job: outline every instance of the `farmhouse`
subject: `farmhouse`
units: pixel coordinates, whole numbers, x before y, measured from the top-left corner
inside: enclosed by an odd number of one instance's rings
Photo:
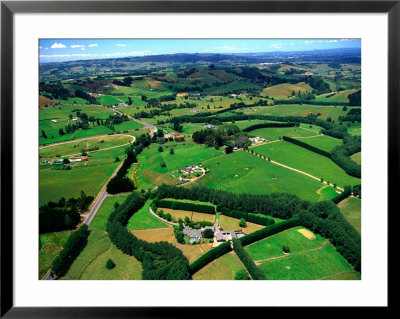
[[[186,225],[183,230],[183,234],[187,236],[191,239],[201,239],[202,237],[202,233],[201,229],[189,229],[188,225],[187,227]]]
[[[215,129],[216,127],[216,125],[211,124],[207,124],[203,126],[204,128]]]
[[[252,143],[252,145],[258,143],[265,142],[265,139],[257,136],[258,137],[253,138],[249,138],[249,139]]]

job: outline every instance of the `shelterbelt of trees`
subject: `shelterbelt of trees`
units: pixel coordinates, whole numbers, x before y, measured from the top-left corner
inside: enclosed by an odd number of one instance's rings
[[[80,213],[85,212],[94,198],[93,196],[87,196],[82,190],[79,198],[69,198],[67,201],[65,198],[61,198],[58,202],[53,202],[51,201],[39,207],[39,234],[59,231],[71,229],[74,229],[80,221]]]
[[[171,280],[175,280],[190,279],[189,264],[187,259],[179,249],[166,242],[149,243],[139,239],[127,230],[125,226],[132,215],[138,211],[144,205],[145,198],[136,192],[132,192],[123,203],[114,210],[109,217],[107,225],[107,231],[112,242],[124,253],[133,256],[142,263],[142,279],[147,280],[160,280],[164,279]]]
[[[246,194],[235,194],[224,191],[199,187],[185,188],[167,185],[163,184],[157,189],[156,198],[159,199],[165,198],[188,199],[196,201],[209,202],[217,205],[217,211],[222,210],[222,207],[243,211],[262,214],[287,220],[286,221],[270,225],[260,230],[240,238],[242,245],[247,245],[281,231],[292,227],[301,225],[329,239],[339,252],[357,271],[361,271],[361,236],[345,219],[338,208],[332,200],[324,201],[313,204],[302,200],[293,194],[276,193],[260,195]],[[221,251],[212,249],[190,265],[191,272],[193,273],[209,262],[221,255]],[[219,249],[224,251],[229,249],[221,247]]]

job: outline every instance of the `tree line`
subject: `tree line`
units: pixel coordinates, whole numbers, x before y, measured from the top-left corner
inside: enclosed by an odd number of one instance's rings
[[[239,219],[243,218],[246,222],[250,222],[261,225],[267,226],[271,225],[275,223],[274,219],[270,218],[266,216],[262,216],[254,214],[236,210],[230,210],[229,208],[223,207],[222,208],[219,206],[221,214],[224,215],[235,218]]]
[[[88,240],[87,240],[90,233],[86,224],[83,224],[80,228],[72,233],[69,237],[63,249],[60,253],[54,260],[52,264],[51,276],[56,276],[56,279],[64,276],[67,272],[74,261],[77,257],[83,250],[87,244]]]
[[[306,210],[302,210],[298,215],[301,225],[322,236],[329,239],[331,243],[335,246],[337,250],[357,271],[361,271],[361,236],[347,221],[343,216],[337,206],[331,201],[321,201],[312,205]]]
[[[244,249],[240,240],[238,239],[233,239],[232,242],[233,244],[233,248],[236,254],[242,262],[251,276],[253,280],[265,280],[267,279],[263,271],[258,267],[256,265],[251,257],[248,252]]]
[[[57,202],[51,201],[39,207],[39,234],[65,230],[74,229],[81,219],[80,214],[81,213],[87,210],[94,197],[92,196],[87,196],[82,190],[79,198],[71,198],[67,200],[63,197]]]
[[[190,188],[185,188],[163,184],[156,190],[156,198],[161,199],[165,198],[186,199],[197,201],[208,202],[217,205],[217,211],[220,211],[223,206],[232,210],[245,211],[262,214],[284,219],[290,218],[297,214],[300,210],[308,208],[312,203],[302,200],[297,195],[282,193],[275,193],[258,195],[250,194],[236,194],[225,191],[198,186],[194,186]]]
[[[119,206],[110,214],[107,225],[107,232],[112,242],[124,253],[133,256],[142,263],[142,279],[147,280],[175,280],[190,279],[189,264],[187,259],[178,248],[166,242],[149,243],[139,239],[126,229],[126,225],[131,216],[139,210],[143,205],[146,199],[136,192],[132,192],[123,203]]]

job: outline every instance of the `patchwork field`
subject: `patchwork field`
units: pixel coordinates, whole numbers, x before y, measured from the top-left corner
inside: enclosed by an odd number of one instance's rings
[[[315,202],[319,200],[320,196],[317,192],[322,186],[320,182],[301,174],[271,163],[241,150],[231,154],[208,160],[203,162],[203,165],[209,168],[210,172],[193,184],[229,191],[236,193],[245,193],[262,194],[276,192],[286,192],[298,195],[302,199],[309,200]],[[280,144],[278,143],[272,143],[271,145]]]
[[[336,94],[332,95],[334,93],[328,93],[317,96],[316,95],[315,101],[318,102],[349,102],[348,95],[356,92],[358,90],[354,89],[349,89],[351,90],[345,90],[337,92],[333,92]]]
[[[358,198],[353,197],[349,197],[338,204],[338,206],[340,209],[343,215],[350,224],[361,234],[361,200]]]
[[[224,255],[220,257],[213,261],[197,272],[192,276],[192,280],[233,280],[236,272],[240,269],[245,267],[237,256],[237,255],[232,252]]]
[[[305,172],[315,176],[331,183],[335,183],[342,188],[346,185],[355,185],[360,184],[360,179],[348,175],[338,166],[334,162],[327,158],[318,154],[296,145],[284,141],[253,147],[252,150],[260,154],[271,158],[272,160]]]

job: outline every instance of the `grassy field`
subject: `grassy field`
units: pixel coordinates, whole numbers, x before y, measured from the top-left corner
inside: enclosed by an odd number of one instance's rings
[[[338,206],[340,209],[343,215],[350,224],[361,234],[361,200],[358,198],[353,197],[349,197],[338,204]]]
[[[348,95],[356,92],[358,90],[354,89],[349,89],[351,90],[345,90],[337,92],[333,92],[336,93],[332,96],[330,96],[334,93],[328,93],[317,96],[316,95],[315,101],[318,102],[349,102]]]
[[[239,219],[238,219],[223,215],[221,215],[219,219],[219,223],[222,229],[225,230],[239,230],[243,231],[246,235],[263,228],[266,226],[264,226],[248,222],[246,222],[247,226],[248,227],[241,227],[237,224],[239,224]]]
[[[351,157],[352,160],[361,165],[361,152],[360,152],[353,154]]]
[[[349,263],[336,251],[335,247],[330,244],[328,244],[321,249],[295,255],[296,254],[290,254],[285,257],[278,259],[273,259],[269,261],[262,262],[259,266],[264,272],[267,278],[271,280],[332,280],[336,279],[347,280],[361,280],[361,274],[355,271]]]
[[[115,202],[122,203],[128,195],[124,195],[118,195],[107,197],[102,204],[89,227],[91,232],[89,236],[87,245],[71,266],[64,279],[87,279],[91,280],[108,279],[112,280],[123,279],[130,280],[141,279],[141,264],[133,257],[125,255],[112,244],[106,232],[106,226],[108,218],[114,209]],[[110,257],[116,265],[115,269],[110,270],[106,268],[105,264]]]
[[[341,106],[325,106],[313,105],[301,104],[303,105],[295,104],[280,104],[282,105],[266,106],[262,106],[255,108],[250,108],[250,110],[246,111],[245,114],[254,115],[261,115],[284,116],[301,116],[305,117],[312,113],[316,115],[321,114],[317,117],[325,120],[330,116],[332,120],[337,121],[339,116],[345,116],[349,112],[349,108],[347,111],[343,111]]]
[[[338,146],[343,144],[343,141],[340,139],[334,138],[330,136],[326,135],[320,135],[322,136],[313,137],[309,138],[299,139],[300,141],[328,152],[331,152],[334,147]]]
[[[270,141],[279,140],[282,136],[295,137],[303,137],[314,136],[320,133],[314,125],[312,128],[300,126],[300,127],[273,128],[262,128],[254,130],[249,132],[249,136],[258,136]]]
[[[39,280],[43,277],[51,267],[53,261],[60,252],[67,241],[71,231],[63,231],[57,232],[52,233],[42,234],[40,236],[41,247],[39,251]]]
[[[233,280],[236,272],[240,269],[244,267],[242,263],[238,257],[232,252],[220,257],[210,263],[201,269],[192,276],[192,280]]]
[[[181,217],[183,221],[186,216],[192,221],[208,221],[214,223],[215,219],[215,215],[211,214],[202,213],[189,211],[181,210],[174,210],[166,208],[160,208],[157,210],[162,210],[166,215],[167,213],[171,214],[173,221],[177,222]]]
[[[345,123],[342,125],[346,125],[348,133],[352,135],[361,135],[361,123],[353,123],[352,122],[351,127],[347,127],[347,122],[343,122]]]
[[[130,137],[125,135],[111,135],[109,136],[105,136],[76,141],[72,141],[64,144],[58,145],[47,146],[39,150],[39,155],[44,158],[55,157],[58,155],[62,156],[69,155],[80,155],[84,151],[97,148],[100,150],[107,148],[114,147],[130,143],[134,140]]]
[[[131,217],[127,225],[127,229],[132,230],[145,229],[164,228],[168,228],[169,226],[152,215],[150,213],[148,210],[151,203],[149,199],[142,208]]]
[[[296,172],[290,170],[271,163],[246,152],[240,151],[234,153],[205,161],[202,163],[211,171],[202,178],[198,180],[195,184],[217,189],[225,190],[236,193],[244,193],[263,194],[275,192],[285,192],[295,194],[303,199],[315,202],[319,200],[320,196],[317,192],[322,186],[320,182]]]
[[[69,164],[72,170],[55,170],[50,167],[39,170],[39,204],[43,204],[49,201],[57,201],[62,197],[68,198],[73,197],[78,197],[82,189],[88,195],[96,196],[120,163],[115,161],[115,157],[123,158],[126,154],[124,153],[125,147],[121,147],[97,152],[89,153],[90,157],[88,162],[78,162]]]
[[[350,264],[337,252],[334,246],[330,244],[328,240],[311,232],[303,227],[295,227],[245,247],[251,256],[263,271],[268,279],[283,280],[306,280],[329,279],[360,279],[360,274],[354,270]],[[290,254],[283,253],[282,248],[284,245],[290,247]]]
[[[140,188],[146,189],[163,183],[172,184],[176,184],[180,181],[171,175],[170,174],[174,171],[185,167],[192,164],[199,164],[206,160],[223,154],[223,150],[218,150],[208,147],[186,142],[187,143],[170,143],[162,145],[164,151],[159,153],[158,149],[159,145],[153,144],[147,149],[144,150],[138,157],[140,167],[137,176],[136,185]],[[166,163],[166,167],[161,167],[161,163],[162,159]],[[175,154],[170,154],[170,148],[174,149]]]
[[[292,97],[292,92],[294,91],[296,96],[300,90],[302,95],[303,94],[307,92],[311,92],[312,88],[307,84],[303,82],[301,82],[296,84],[284,83],[272,86],[264,89],[261,93],[262,96],[275,97],[273,98],[280,99],[285,99],[291,97]]]
[[[346,185],[355,185],[360,184],[360,179],[348,175],[338,166],[334,162],[327,158],[318,154],[296,145],[283,141],[279,142],[263,145],[252,148],[252,150],[262,155],[269,157],[273,160],[315,176],[331,183],[335,183],[342,188]]]

